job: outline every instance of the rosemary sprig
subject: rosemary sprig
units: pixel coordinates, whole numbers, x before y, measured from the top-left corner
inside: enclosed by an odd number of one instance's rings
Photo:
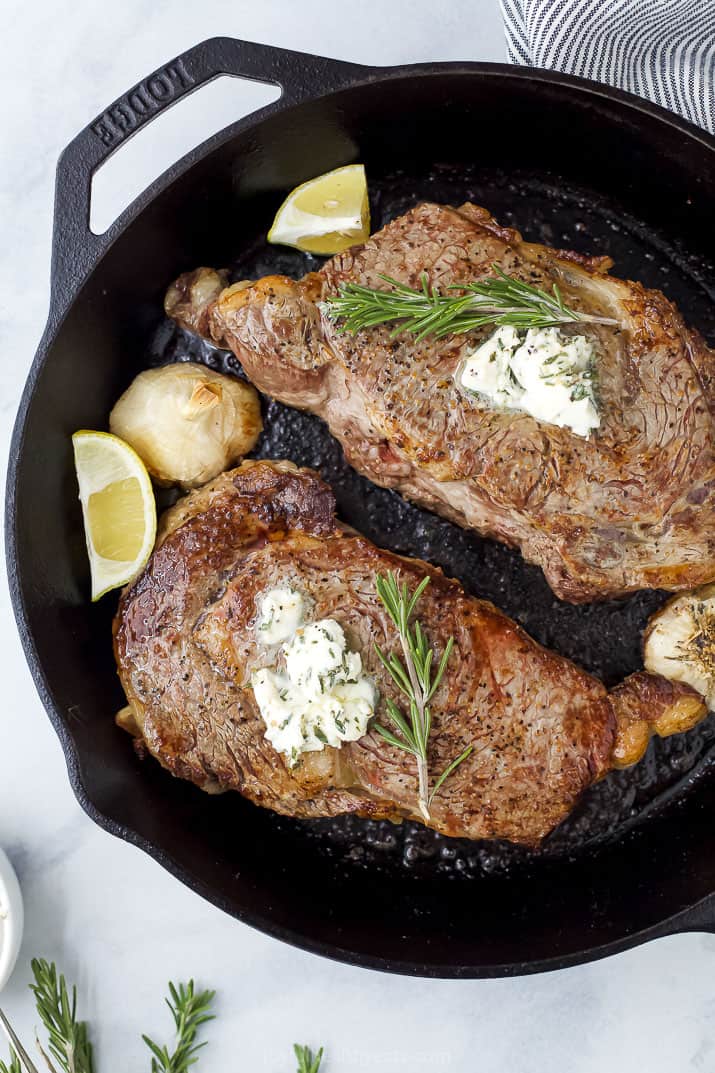
[[[199,1050],[205,1046],[205,1042],[195,1043],[198,1029],[207,1022],[213,1019],[213,1015],[208,1012],[215,995],[214,991],[206,991],[195,993],[193,979],[187,985],[179,984],[178,989],[171,981],[169,985],[170,999],[165,999],[172,1014],[176,1031],[176,1040],[174,1050],[170,1053],[166,1045],[161,1047],[145,1034],[142,1038],[152,1053],[151,1073],[185,1073],[197,1060]]]
[[[443,678],[455,641],[451,636],[445,647],[435,673],[432,672],[434,653],[418,620],[411,626],[411,620],[417,604],[431,579],[424,577],[411,596],[405,583],[400,587],[393,572],[389,571],[386,576],[376,575],[376,591],[398,633],[404,659],[404,664],[394,652],[387,657],[379,645],[375,646],[379,658],[409,705],[409,717],[405,716],[393,700],[387,698],[385,704],[396,733],[376,722],[373,728],[389,743],[414,755],[417,763],[418,785],[418,806],[423,818],[430,820],[429,809],[435,795],[448,776],[465,760],[472,750],[471,744],[447,766],[429,791],[428,745],[431,728],[430,702]]]
[[[72,987],[71,998],[63,975],[58,976],[55,965],[43,959],[33,959],[30,965],[35,982],[29,986],[34,995],[38,1014],[48,1032],[50,1053],[65,1073],[93,1073],[92,1047],[88,1037],[87,1023],[77,1020],[77,1002],[76,987]]]
[[[86,1022],[77,1022],[76,1009],[77,999],[75,986],[69,994],[64,975],[58,975],[55,964],[42,959],[34,959],[31,964],[34,982],[29,986],[35,997],[38,1013],[49,1034],[49,1051],[65,1073],[92,1073],[93,1063]],[[186,985],[169,983],[170,999],[166,1000],[174,1020],[177,1038],[174,1050],[170,1054],[167,1047],[160,1047],[145,1035],[141,1037],[152,1052],[151,1073],[185,1073],[198,1061],[198,1053],[205,1043],[195,1043],[199,1028],[214,1017],[208,1012],[215,996],[215,991],[195,992],[193,980]],[[323,1055],[322,1047],[314,1054],[309,1047],[295,1044],[294,1050],[298,1065],[297,1073],[319,1073]],[[16,1052],[11,1048],[9,1064],[0,1059],[0,1073],[25,1073]],[[51,1073],[57,1072],[38,1040],[38,1047]]]
[[[507,325],[521,329],[552,326],[576,322],[618,325],[619,321],[574,310],[566,305],[557,284],[553,284],[551,293],[507,275],[496,265],[492,264],[495,275],[478,282],[450,286],[444,294],[430,287],[426,272],[420,276],[421,289],[414,289],[380,273],[380,278],[391,286],[391,290],[376,289],[353,283],[340,284],[338,296],[329,297],[325,303],[326,314],[333,320],[342,320],[342,329],[353,334],[363,329],[387,323],[396,323],[391,338],[405,331],[415,335],[418,341],[428,336],[439,338],[449,334],[462,334],[488,324]]]
[[[314,1055],[309,1047],[304,1045],[294,1044],[294,1051],[298,1064],[297,1069],[297,1073],[318,1073],[321,1063],[323,1055],[323,1046]]]

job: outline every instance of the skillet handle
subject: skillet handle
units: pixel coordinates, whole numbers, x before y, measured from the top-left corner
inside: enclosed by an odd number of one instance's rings
[[[664,930],[663,935],[689,932],[701,932],[715,934],[715,896],[711,895],[681,914]]]
[[[166,109],[188,94],[220,75],[227,74],[279,86],[282,91],[281,97],[262,111],[267,114],[292,104],[319,96],[363,78],[372,69],[358,65],[231,38],[212,38],[192,47],[148,76],[112,104],[77,136],[62,153],[57,166],[51,276],[53,313],[57,316],[69,303],[81,283],[114,239],[129,209],[103,235],[95,235],[89,228],[90,197],[92,177],[97,168],[129,138]]]
[[[649,941],[692,932],[715,934],[715,895],[711,895],[691,907],[684,910],[660,924],[649,929],[643,936],[642,941]]]

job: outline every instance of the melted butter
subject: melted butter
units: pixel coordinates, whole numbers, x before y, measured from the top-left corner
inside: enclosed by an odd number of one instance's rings
[[[280,587],[268,591],[261,599],[258,628],[260,641],[268,645],[280,643],[291,637],[302,623],[304,615],[304,601],[299,593],[288,587]]]
[[[282,667],[263,668],[253,673],[252,682],[255,698],[265,725],[265,738],[294,764],[302,752],[322,750],[326,746],[339,747],[343,742],[357,740],[365,734],[377,702],[377,691],[371,678],[364,674],[360,653],[349,650],[342,626],[332,618],[303,625],[304,601],[293,589],[272,589],[263,596],[257,634],[259,642],[267,645],[282,641],[279,656]]]
[[[525,336],[509,326],[501,326],[483,343],[469,354],[457,374],[459,384],[464,390],[476,395],[486,404],[497,408],[527,413],[538,420],[570,429],[578,435],[586,437],[601,424],[594,393],[594,346],[584,335],[565,336],[555,328],[528,329]]]

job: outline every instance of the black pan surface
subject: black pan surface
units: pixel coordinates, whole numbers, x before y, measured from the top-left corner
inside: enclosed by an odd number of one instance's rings
[[[651,934],[710,924],[710,906],[685,913],[715,890],[710,816],[715,730],[712,719],[685,735],[653,743],[641,765],[603,780],[536,854],[510,845],[445,838],[409,822],[398,826],[346,817],[322,822],[281,819],[236,797],[210,798],[172,779],[152,762],[140,763],[110,717],[122,702],[111,659],[109,624],[116,602],[87,603],[87,572],[67,436],[77,427],[104,427],[113,400],[141,366],[191,359],[242,375],[235,359],[178,329],[161,314],[162,290],[177,273],[200,264],[231,265],[236,279],[278,271],[300,277],[317,259],[266,245],[265,233],[286,189],[316,172],[359,158],[367,164],[374,229],[423,199],[482,204],[531,240],[614,257],[615,273],[664,290],[711,343],[715,341],[714,269],[701,223],[712,206],[712,189],[699,191],[701,161],[715,162],[714,141],[630,98],[568,79],[490,65],[439,66],[401,72],[341,73],[360,87],[286,112],[280,105],[264,110],[263,119],[216,139],[212,154],[199,149],[172,184],[158,180],[159,197],[127,213],[135,222],[117,232],[78,295],[56,288],[55,307],[70,309],[61,326],[50,324],[18,422],[8,507],[9,563],[19,624],[40,690],[67,750],[71,777],[82,804],[99,823],[139,844],[218,905],[268,931],[321,953],[390,970],[435,975],[496,975],[556,967],[623,947]],[[470,534],[356,475],[320,420],[266,401],[265,430],[255,454],[315,467],[334,488],[341,517],[383,547],[428,559],[518,620],[536,638],[612,684],[640,666],[640,631],[666,594],[646,591],[625,600],[575,607],[556,600],[539,571],[510,549]],[[30,493],[50,498],[48,534],[34,528]],[[494,120],[497,105],[508,130],[522,130],[518,153]],[[318,145],[309,160],[298,149],[296,131]]]

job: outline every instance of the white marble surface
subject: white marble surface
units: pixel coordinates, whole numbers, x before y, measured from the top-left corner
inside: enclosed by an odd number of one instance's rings
[[[655,1073],[715,1070],[715,938],[693,935],[664,940],[604,962],[535,978],[489,982],[433,982],[395,978],[328,962],[288,948],[230,919],[178,884],[142,853],[100,831],[81,813],[68,788],[61,751],[37,698],[17,640],[4,579],[0,593],[0,645],[5,696],[0,711],[0,841],[16,865],[26,898],[27,930],[18,967],[0,1002],[29,1040],[35,1021],[25,989],[31,955],[54,957],[81,986],[83,1012],[92,1020],[100,1073],[150,1067],[138,1033],[164,1034],[168,1027],[161,1000],[166,978],[195,978],[218,989],[218,1020],[209,1032],[211,1042],[198,1068],[208,1071],[293,1069],[290,1046],[294,1040],[327,1044],[330,1073],[409,1068],[494,1073],[592,1073],[639,1068]],[[2,1],[2,64],[0,70],[0,215],[3,246],[0,262],[0,436],[5,457],[14,411],[46,314],[54,162],[75,132],[131,84],[188,45],[213,34],[229,34],[361,61],[387,64],[427,59],[504,58],[497,0],[456,0],[441,6],[430,0],[366,0],[350,5],[316,0],[246,1],[126,0],[119,4]],[[145,181],[184,146],[178,127],[167,127],[165,161],[139,149],[131,172]],[[104,217],[127,197],[106,183]],[[233,105],[223,104],[213,121],[216,128],[229,119]]]

